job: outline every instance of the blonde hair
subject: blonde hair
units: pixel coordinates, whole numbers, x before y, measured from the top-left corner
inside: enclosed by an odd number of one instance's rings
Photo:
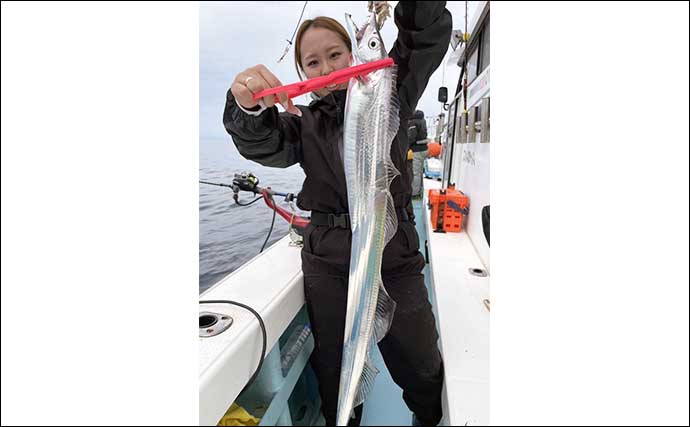
[[[301,80],[303,77],[301,72],[304,72],[301,62],[301,40],[305,32],[310,28],[323,28],[334,32],[345,44],[350,52],[352,51],[352,45],[347,31],[338,21],[332,18],[323,16],[320,16],[313,19],[307,19],[301,24],[297,32],[294,52],[295,58],[295,68]]]

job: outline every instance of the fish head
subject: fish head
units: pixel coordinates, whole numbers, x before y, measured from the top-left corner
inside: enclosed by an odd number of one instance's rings
[[[354,63],[353,65],[361,64],[383,59],[388,56],[383,42],[383,39],[378,29],[378,25],[375,13],[372,13],[362,28],[358,29],[351,16],[347,13],[345,18],[348,30],[353,46],[352,52]]]

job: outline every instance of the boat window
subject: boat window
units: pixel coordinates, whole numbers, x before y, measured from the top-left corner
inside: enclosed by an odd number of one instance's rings
[[[476,45],[473,50],[469,57],[467,65],[467,76],[468,86],[475,79],[477,75],[478,57],[478,51],[479,53],[478,45]]]
[[[490,30],[488,18],[487,21],[482,32],[481,49],[480,47],[481,54],[481,58],[479,66],[479,74],[490,65]]]

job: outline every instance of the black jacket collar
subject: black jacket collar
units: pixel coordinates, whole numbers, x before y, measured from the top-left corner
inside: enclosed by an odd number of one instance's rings
[[[314,96],[316,99],[310,103],[310,107],[318,109],[331,116],[342,116],[344,113],[345,105],[347,94],[347,90],[343,89],[343,90],[334,91],[323,97]]]

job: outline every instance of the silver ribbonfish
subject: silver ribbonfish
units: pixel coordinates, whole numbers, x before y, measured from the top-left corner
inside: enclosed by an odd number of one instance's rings
[[[399,128],[399,105],[396,92],[396,70],[394,66],[381,69],[359,78],[350,80],[347,95],[343,143],[345,172],[352,232],[352,239],[345,330],[338,402],[337,425],[346,425],[352,414],[352,409],[364,401],[371,390],[378,371],[371,360],[371,349],[388,333],[395,309],[395,303],[385,291],[381,276],[382,255],[385,247],[397,230],[397,218],[389,187],[398,172],[392,162],[390,154],[392,142]],[[377,24],[376,15],[372,13],[364,27],[358,31],[350,15],[345,16],[353,46],[353,65],[384,59],[387,55]]]

